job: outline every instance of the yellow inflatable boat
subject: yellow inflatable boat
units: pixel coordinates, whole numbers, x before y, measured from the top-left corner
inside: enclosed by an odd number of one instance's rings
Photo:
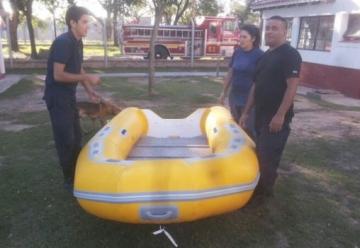
[[[245,205],[250,198],[257,184],[259,177],[258,163],[254,151],[254,145],[252,141],[246,134],[232,119],[230,114],[225,108],[216,106],[209,108],[199,109],[185,119],[163,119],[150,110],[131,108],[125,109],[115,117],[94,136],[82,150],[77,162],[74,189],[74,195],[83,209],[92,214],[102,218],[129,223],[167,223],[191,221],[235,210]]]

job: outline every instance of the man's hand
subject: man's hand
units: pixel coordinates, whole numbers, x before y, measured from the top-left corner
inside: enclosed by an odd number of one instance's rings
[[[248,114],[243,113],[240,118],[238,123],[242,129],[246,128],[247,118],[248,120]]]
[[[92,74],[86,74],[86,80],[84,80],[88,82],[93,86],[95,86],[100,84],[101,82],[101,80],[99,76]]]
[[[284,123],[284,117],[285,119],[284,115],[279,114],[275,114],[271,121],[269,125],[269,128],[270,132],[279,132],[281,130]]]
[[[96,91],[92,90],[91,90],[87,92],[88,94],[88,96],[91,101],[91,102],[98,103],[100,102],[101,98],[101,97]]]

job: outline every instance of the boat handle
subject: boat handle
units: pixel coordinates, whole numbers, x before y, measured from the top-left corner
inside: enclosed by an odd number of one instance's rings
[[[157,206],[155,207],[142,207],[140,210],[140,214],[142,219],[149,220],[167,220],[176,219],[178,215],[178,209],[174,206]]]
[[[146,215],[151,219],[167,219],[172,215],[172,211],[170,211],[170,210],[163,213],[152,213],[150,209],[149,211],[146,212]]]

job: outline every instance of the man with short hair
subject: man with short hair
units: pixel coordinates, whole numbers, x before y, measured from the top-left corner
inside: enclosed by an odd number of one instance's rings
[[[93,86],[98,85],[101,79],[98,76],[85,73],[82,66],[83,60],[83,47],[82,38],[87,35],[89,16],[88,10],[82,7],[72,6],[66,11],[66,23],[68,27],[68,32],[62,34],[56,38],[51,47],[47,64],[47,73],[45,83],[45,90],[43,99],[45,100],[50,116],[55,144],[60,164],[62,168],[64,177],[64,186],[67,190],[72,191],[73,186],[76,161],[81,148],[81,135],[78,111],[76,107],[76,92],[77,84],[80,83],[85,89],[89,97],[93,101],[99,101],[99,95],[94,91]]]
[[[244,128],[250,109],[255,106],[256,149],[260,167],[260,179],[257,187],[254,195],[269,196],[273,195],[273,188],[277,175],[277,169],[279,165],[282,154],[290,132],[290,124],[294,114],[293,107],[293,103],[299,81],[299,77],[302,60],[298,51],[289,45],[286,40],[287,28],[287,23],[285,19],[279,16],[273,16],[267,20],[266,25],[265,38],[266,44],[269,48],[258,62],[255,71],[254,83],[244,110],[244,113],[240,119],[239,124]]]

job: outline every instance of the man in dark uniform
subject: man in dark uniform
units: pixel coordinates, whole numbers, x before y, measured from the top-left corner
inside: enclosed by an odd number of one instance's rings
[[[66,21],[69,31],[56,38],[51,47],[47,65],[47,73],[45,83],[45,90],[43,99],[45,100],[50,116],[55,144],[60,164],[62,168],[64,177],[64,185],[67,190],[72,191],[75,171],[76,161],[81,148],[81,136],[78,112],[76,106],[76,92],[77,84],[80,83],[85,89],[89,97],[93,101],[99,100],[99,96],[92,87],[100,83],[100,79],[98,76],[85,73],[82,67],[83,57],[83,48],[82,37],[86,37],[89,19],[88,12],[84,7],[72,6],[66,12]]]
[[[265,38],[266,44],[269,48],[258,62],[257,66],[255,70],[254,84],[252,88],[242,116],[239,122],[240,125],[244,127],[248,114],[252,107],[255,106],[255,121],[257,153],[260,166],[260,179],[254,194],[265,196],[271,196],[277,175],[277,169],[279,165],[282,154],[290,132],[290,123],[294,115],[293,107],[293,103],[299,81],[300,68],[302,60],[298,51],[291,47],[286,41],[287,27],[287,23],[285,19],[279,16],[273,16],[267,20],[266,25]]]

